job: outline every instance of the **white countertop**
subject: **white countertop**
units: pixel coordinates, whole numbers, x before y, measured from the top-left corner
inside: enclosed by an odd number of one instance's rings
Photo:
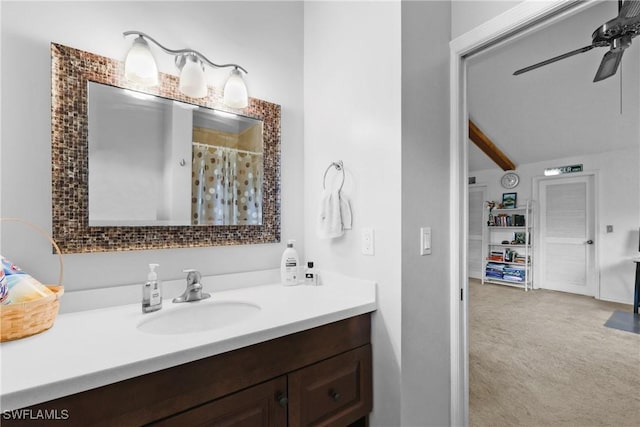
[[[288,287],[277,284],[214,292],[211,298],[195,303],[175,304],[165,298],[162,311],[142,315],[140,303],[63,314],[59,315],[51,329],[34,336],[0,344],[0,410],[5,411],[24,407],[225,352],[373,311],[376,307],[375,282],[355,279],[333,274],[323,273],[321,286],[309,286],[303,285]],[[260,306],[260,310],[247,318],[233,324],[212,330],[174,335],[155,335],[139,331],[136,326],[143,320],[189,304],[204,304],[221,301],[244,301]]]

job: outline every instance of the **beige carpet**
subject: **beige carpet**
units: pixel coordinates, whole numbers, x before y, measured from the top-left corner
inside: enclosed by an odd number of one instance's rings
[[[614,310],[630,311],[631,306],[598,301],[593,298],[543,290],[525,292],[520,289],[496,285],[481,285],[479,281],[471,280],[469,305],[470,377],[470,426],[475,427],[504,426],[617,426],[640,426],[640,335],[608,328],[603,326]]]

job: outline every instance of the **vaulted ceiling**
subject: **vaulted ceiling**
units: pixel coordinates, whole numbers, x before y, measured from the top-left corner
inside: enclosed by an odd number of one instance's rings
[[[519,37],[471,57],[468,62],[468,102],[470,119],[517,165],[556,159],[583,154],[592,154],[638,146],[640,139],[640,37],[626,50],[620,68],[615,76],[594,84],[593,79],[603,56],[609,48],[598,48],[517,76],[512,75],[515,70],[590,44],[592,32],[608,20],[617,16],[617,1],[605,1],[534,33]],[[469,154],[469,171],[499,168],[482,151],[470,143]],[[620,85],[622,77],[622,115]]]

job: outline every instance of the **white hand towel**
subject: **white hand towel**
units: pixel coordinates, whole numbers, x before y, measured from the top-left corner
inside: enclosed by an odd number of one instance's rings
[[[341,203],[339,190],[324,190],[322,194],[320,205],[320,211],[318,219],[318,224],[317,231],[318,237],[325,239],[329,239],[338,237],[344,234],[341,212]]]
[[[352,216],[349,199],[341,193],[339,193],[340,201],[340,207],[342,226],[342,230],[352,230]]]

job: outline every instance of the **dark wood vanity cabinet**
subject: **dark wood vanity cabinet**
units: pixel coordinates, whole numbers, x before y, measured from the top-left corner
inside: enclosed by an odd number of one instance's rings
[[[69,416],[63,420],[2,420],[2,426],[26,425],[129,426],[245,426],[249,427],[310,426],[367,426],[367,415],[372,411],[372,366],[370,336],[370,314],[365,314],[232,351],[54,400],[29,408],[33,414],[38,410],[64,412]]]
[[[208,426],[265,427],[304,426],[346,426],[364,417],[370,412],[372,404],[371,381],[371,345],[366,345],[293,372],[289,374],[229,395],[176,415],[151,424],[155,427]]]
[[[289,418],[289,426],[345,426],[357,421],[372,410],[371,345],[367,345],[288,374]]]
[[[366,416],[372,408],[371,359],[371,346],[366,345],[267,382],[257,385],[152,424],[153,427],[210,426],[267,427],[304,426],[347,426]]]

